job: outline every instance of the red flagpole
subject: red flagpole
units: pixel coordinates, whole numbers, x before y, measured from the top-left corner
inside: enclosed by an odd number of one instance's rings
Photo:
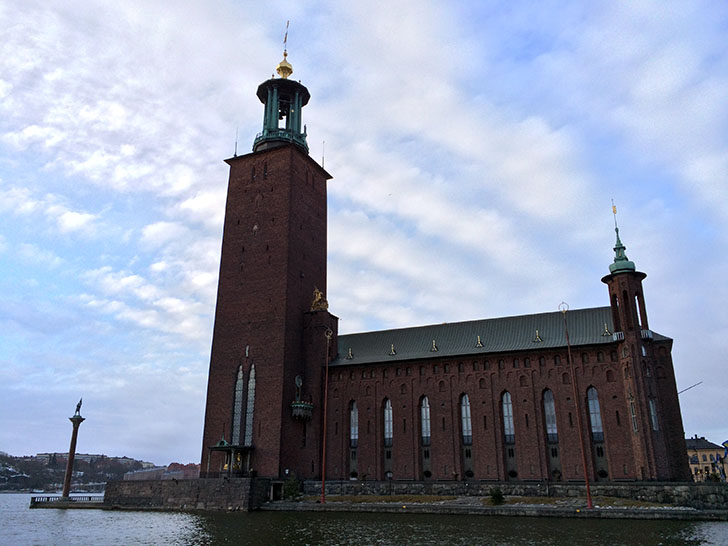
[[[569,333],[566,318],[566,313],[569,305],[563,302],[558,306],[562,314],[567,346],[567,355],[570,367],[572,378],[572,391],[576,406],[577,424],[579,435],[582,462],[585,482],[587,501],[587,508],[592,510],[593,504],[591,494],[587,463],[585,446],[582,425],[580,403],[580,397],[578,391],[576,376],[571,351]]]
[[[327,412],[328,390],[328,379],[329,357],[330,342],[334,332],[328,327],[324,333],[327,341],[326,346],[325,371],[324,402],[323,405],[323,428],[322,451],[322,474],[321,497],[321,504],[325,503],[325,490],[326,468],[326,450],[327,428]]]

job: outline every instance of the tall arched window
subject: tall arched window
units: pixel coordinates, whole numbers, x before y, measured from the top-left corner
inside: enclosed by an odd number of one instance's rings
[[[356,402],[352,401],[350,404],[350,409],[349,413],[350,421],[350,447],[355,448],[358,444],[358,410]]]
[[[256,380],[255,365],[252,365],[249,375],[246,411],[245,438],[245,446],[252,446],[253,430],[254,409],[255,393],[255,384]]]
[[[460,404],[461,413],[462,435],[464,445],[472,445],[472,433],[471,410],[468,394],[462,394]]]
[[[241,364],[238,369],[235,385],[232,428],[231,441],[232,445],[239,445],[242,422],[242,412],[244,388],[243,373],[243,368]]]
[[[659,426],[657,412],[656,404],[654,399],[649,399],[649,406],[651,419],[652,427],[654,431],[659,431]]]
[[[511,396],[509,392],[505,392],[502,397],[502,409],[505,440],[506,445],[515,443],[515,433],[512,402]]]
[[[597,390],[593,387],[590,387],[587,391],[587,396],[592,437],[593,441],[600,442],[604,440],[603,430]]]
[[[421,424],[421,437],[423,446],[429,446],[431,439],[431,432],[430,409],[429,402],[427,396],[424,396],[421,400],[420,408]]]
[[[386,398],[383,411],[384,423],[384,446],[391,446],[393,442],[393,418],[392,405],[390,400]]]
[[[558,437],[554,397],[551,390],[548,389],[544,391],[543,396],[544,411],[548,443],[558,443]]]

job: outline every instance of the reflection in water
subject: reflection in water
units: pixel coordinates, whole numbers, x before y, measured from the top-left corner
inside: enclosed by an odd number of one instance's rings
[[[208,514],[39,509],[29,510],[29,495],[0,494],[0,544],[35,544],[66,545],[87,544],[119,546],[129,544],[154,545],[315,545],[321,544],[362,545],[468,545],[481,544],[504,545],[629,545],[728,544],[728,522],[694,522],[627,520],[590,520],[472,516],[441,516],[414,514],[313,513],[290,513],[268,512]]]
[[[438,545],[446,543],[450,546],[481,544],[504,545],[585,545],[606,544],[610,545],[691,544],[728,544],[728,523],[699,523],[664,521],[612,520],[584,520],[549,518],[485,517],[471,516],[440,516],[413,514],[288,513],[258,512],[250,514],[223,514],[206,517],[207,531],[215,544],[304,544],[379,545],[386,544],[409,545]]]

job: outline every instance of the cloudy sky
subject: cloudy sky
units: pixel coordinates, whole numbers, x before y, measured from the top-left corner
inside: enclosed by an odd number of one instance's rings
[[[721,442],[728,438],[724,407],[728,384],[724,361],[728,352],[728,59],[728,5],[716,2],[449,2],[395,1],[379,2],[203,0],[182,1],[6,0],[0,9],[0,450],[16,455],[68,450],[71,414],[80,396],[85,399],[78,451],[132,456],[159,463],[199,461],[227,174],[223,159],[233,155],[237,131],[240,153],[247,152],[262,124],[263,109],[254,92],[281,59],[285,21],[290,19],[289,60],[312,97],[304,112],[311,153],[334,177],[329,186],[329,302],[344,332],[552,311],[564,300],[573,308],[608,305],[607,289],[600,281],[613,257],[613,198],[627,255],[648,275],[644,285],[651,328],[673,338],[678,388],[704,383],[680,396],[686,432]]]

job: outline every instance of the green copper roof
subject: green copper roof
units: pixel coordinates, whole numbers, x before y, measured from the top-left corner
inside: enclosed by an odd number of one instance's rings
[[[615,225],[616,239],[616,244],[614,248],[615,254],[614,263],[610,264],[609,269],[611,274],[626,272],[635,272],[636,270],[635,264],[627,258],[625,251],[626,247],[622,243],[619,236],[619,230]]]
[[[562,313],[556,312],[451,323],[342,335],[338,336],[338,356],[330,365],[338,366],[426,359],[453,356],[483,355],[514,351],[538,351],[566,346]],[[585,309],[567,311],[567,322],[572,346],[577,346],[613,343],[612,315],[609,307]],[[667,338],[654,334],[654,340]]]

